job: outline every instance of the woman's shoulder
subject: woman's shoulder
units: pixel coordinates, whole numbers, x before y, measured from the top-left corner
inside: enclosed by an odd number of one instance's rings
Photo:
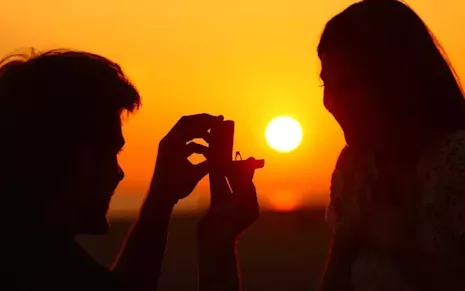
[[[346,172],[352,172],[357,170],[360,165],[365,164],[364,161],[366,161],[369,157],[368,153],[357,151],[349,146],[345,146],[341,151],[336,162],[335,171]]]
[[[329,224],[331,228],[336,228],[340,220],[340,213],[342,193],[345,187],[344,185],[346,182],[344,178],[344,173],[350,164],[351,156],[349,148],[346,145],[341,151],[336,162],[335,168],[333,172],[331,177],[330,188],[330,201],[328,206],[326,210],[326,220]]]
[[[422,206],[428,206],[429,211],[433,211],[437,214],[428,217],[435,220],[434,225],[448,225],[447,230],[453,232],[449,235],[461,235],[465,234],[465,150],[465,130],[461,130],[450,134],[444,137],[427,151],[419,168],[419,180],[422,193]]]
[[[420,165],[422,167],[429,170],[440,170],[446,168],[454,167],[461,164],[465,164],[465,130],[459,130],[444,136],[434,143],[427,148],[424,153]]]
[[[337,197],[341,194],[343,188],[344,179],[345,173],[353,171],[353,155],[349,147],[345,146],[341,151],[337,159],[335,167],[333,172],[331,178],[330,194],[333,199]]]
[[[452,195],[452,188],[462,188],[464,182],[463,177],[465,177],[465,130],[461,130],[446,135],[430,146],[426,149],[417,167],[420,186],[423,189],[425,202],[430,203],[438,198],[442,199],[446,197],[441,193],[447,190]]]
[[[361,193],[358,193],[366,188],[366,184],[376,178],[377,174],[376,168],[373,162],[372,156],[366,153],[356,151],[346,145],[341,151],[337,160],[335,168],[332,174],[331,180],[330,195],[331,199],[338,199],[343,196],[350,200],[356,200]]]
[[[460,130],[446,135],[442,138],[436,143],[436,147],[433,147],[433,150],[436,150],[436,154],[442,155],[465,150],[465,130]]]
[[[327,212],[327,219],[331,225],[336,225],[338,221],[344,220],[347,212],[356,213],[360,212],[359,205],[360,199],[365,199],[370,193],[368,185],[373,183],[376,179],[377,175],[377,171],[374,165],[372,157],[368,152],[361,152],[347,146],[345,146],[341,151],[337,160],[336,165],[331,178],[330,191],[330,203]]]

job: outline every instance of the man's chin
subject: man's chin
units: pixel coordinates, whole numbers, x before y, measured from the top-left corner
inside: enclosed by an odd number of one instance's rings
[[[81,235],[103,235],[109,232],[109,224],[106,218],[98,221],[89,222],[91,221],[89,221],[81,226],[78,234]]]

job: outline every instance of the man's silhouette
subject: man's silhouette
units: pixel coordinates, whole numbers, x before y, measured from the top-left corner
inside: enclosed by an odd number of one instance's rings
[[[148,194],[139,215],[114,266],[109,270],[99,265],[75,242],[74,237],[80,234],[104,234],[108,228],[106,214],[113,192],[124,176],[116,158],[125,143],[121,129],[122,116],[139,108],[141,102],[138,92],[127,79],[118,65],[98,55],[72,51],[53,51],[31,56],[16,55],[5,59],[0,65],[0,100],[3,111],[0,115],[0,131],[3,139],[0,146],[2,171],[0,177],[2,192],[3,251],[2,260],[3,266],[2,285],[14,290],[138,290],[156,290],[163,255],[170,216],[177,201],[189,195],[200,179],[208,173],[207,161],[194,166],[186,158],[194,153],[205,153],[206,147],[189,141],[196,138],[207,138],[209,129],[223,119],[206,114],[182,117],[160,143],[156,166]],[[233,255],[227,259],[203,260],[206,269],[214,269],[209,262],[216,263],[219,270],[224,266],[235,266],[235,237],[253,221],[258,213],[255,190],[250,176],[247,193],[253,196],[250,219],[241,222],[241,227],[222,239],[227,246],[221,250]],[[222,225],[216,211],[204,220],[200,241],[217,245],[211,225]],[[229,278],[213,284],[225,284],[238,288],[234,267],[227,270]],[[224,216],[231,223],[240,210]],[[200,255],[206,257],[213,255],[206,246]],[[221,253],[213,254],[222,257]]]

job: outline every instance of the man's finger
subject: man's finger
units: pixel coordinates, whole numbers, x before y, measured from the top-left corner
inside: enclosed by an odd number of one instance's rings
[[[252,214],[258,210],[258,198],[255,186],[253,182],[249,180],[249,182],[242,184],[234,190],[233,195],[234,200],[239,204],[242,209],[243,207],[244,214]]]
[[[264,161],[249,158],[248,160],[235,163],[232,168],[228,175],[228,179],[231,185],[235,199],[238,199],[242,204],[247,205],[252,208],[256,207],[258,204],[258,200],[255,186],[253,180],[255,169],[260,168],[264,162]]]
[[[198,138],[204,138],[208,136],[208,130],[224,120],[223,116],[214,116],[209,114],[203,113],[204,114],[191,115],[182,117],[173,128],[170,133],[178,139],[183,142],[187,142],[193,139]]]
[[[209,177],[211,198],[211,205],[217,205],[227,197],[231,194],[231,191],[224,175],[218,172],[212,170],[208,160],[206,160],[196,165],[193,165],[195,174],[195,178],[200,181],[203,177],[209,173]]]
[[[185,150],[185,156],[188,157],[192,155],[193,154],[201,154],[206,155],[208,151],[208,147],[194,142],[191,142],[187,144]]]
[[[214,171],[210,171],[209,176],[210,187],[211,201],[211,206],[219,205],[220,204],[227,199],[230,194],[231,194],[231,190],[225,176],[222,173]]]
[[[246,180],[242,181],[235,181],[235,183],[230,183],[234,185],[233,188],[233,192],[235,195],[244,196],[248,196],[252,195],[256,196],[256,191],[254,183],[252,180]]]
[[[241,184],[248,183],[252,181],[254,176],[255,170],[264,166],[264,160],[257,160],[253,158],[250,158],[244,161],[234,161],[231,168],[229,170],[227,175],[232,185],[233,189],[241,185]]]
[[[198,181],[199,181],[209,173],[210,169],[210,168],[209,164],[207,160],[204,161],[198,164],[192,165],[194,170],[194,178]]]

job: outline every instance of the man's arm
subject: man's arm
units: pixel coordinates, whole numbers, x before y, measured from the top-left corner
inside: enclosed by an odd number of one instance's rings
[[[131,290],[149,290],[153,291],[157,289],[164,254],[168,231],[171,214],[174,207],[174,203],[158,201],[153,201],[155,198],[160,196],[156,189],[151,189],[142,208],[138,219],[133,225],[122,249],[112,269],[114,273],[128,284]]]
[[[239,270],[237,256],[236,242],[233,240],[223,243],[199,242],[197,247],[198,251],[199,277],[199,290],[204,291],[237,291],[241,290]]]
[[[255,160],[250,159],[245,161],[244,168],[236,168],[228,178],[234,193],[228,191],[225,177],[216,179],[211,179],[211,186],[217,182],[217,187],[211,187],[211,193],[212,197],[210,209],[198,224],[197,231],[197,243],[199,270],[199,289],[202,291],[237,291],[241,290],[241,285],[237,254],[237,244],[240,234],[252,224],[259,216],[259,206],[255,186],[252,180],[256,169],[252,166]]]
[[[157,160],[149,192],[141,210],[138,221],[134,225],[126,241],[123,249],[113,268],[114,273],[119,277],[127,282],[132,290],[139,291],[153,291],[157,289],[158,282],[165,249],[170,218],[174,207],[178,200],[187,197],[194,189],[198,183],[208,172],[208,163],[204,162],[194,165],[187,159],[192,153],[204,154],[209,148],[191,141],[194,139],[208,137],[208,130],[223,120],[223,116],[214,116],[207,114],[196,114],[198,115],[183,116],[160,142],[158,150]]]

